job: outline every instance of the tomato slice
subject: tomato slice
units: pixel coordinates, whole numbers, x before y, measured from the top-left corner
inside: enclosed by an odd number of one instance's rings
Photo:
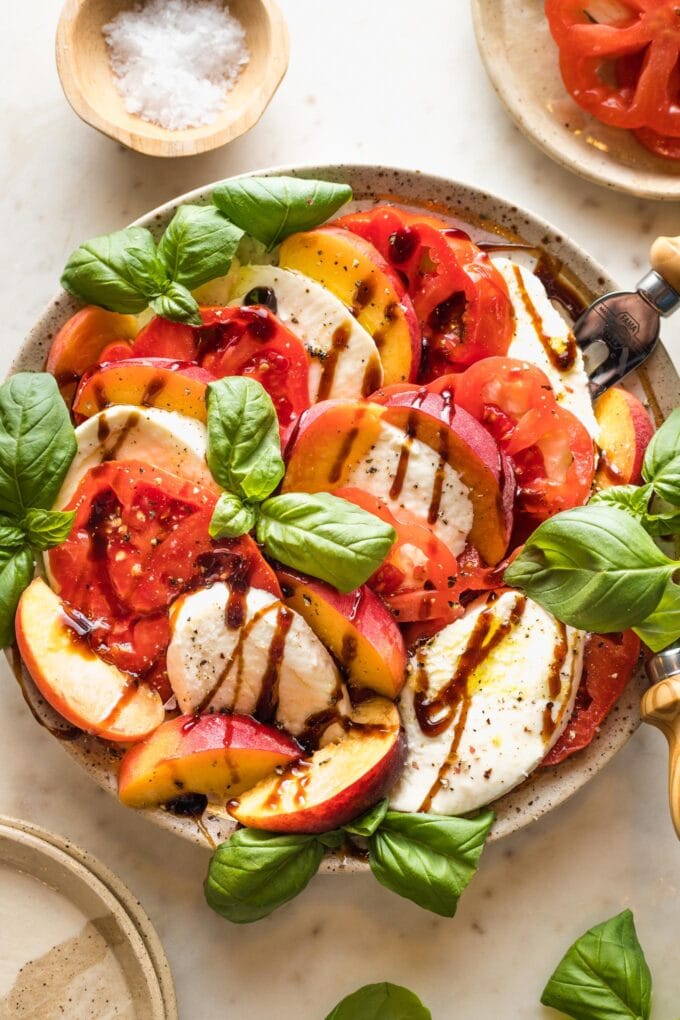
[[[505,283],[488,256],[477,247],[464,232],[448,226],[444,220],[390,206],[380,206],[368,212],[347,215],[336,223],[370,240],[397,271],[406,284],[423,332],[423,357],[419,377],[420,381],[430,381],[445,373],[460,370],[486,356],[506,353],[513,334],[512,308]]]
[[[171,321],[160,316],[155,316],[150,321],[139,333],[134,342],[131,356],[140,358],[157,357],[190,362],[196,360],[198,332],[196,328],[186,324]]]
[[[168,606],[181,592],[222,578],[241,590],[250,585],[280,594],[275,576],[250,537],[215,542],[209,537],[208,528],[217,495],[140,461],[104,462],[86,473],[67,508],[77,512],[70,538],[49,552],[50,568],[61,597],[76,610],[83,629],[97,653],[126,671],[141,675],[153,667],[158,669],[169,640]]]
[[[633,132],[636,138],[643,146],[656,155],[669,160],[680,160],[680,137],[661,133],[650,127],[642,127]],[[632,86],[640,75],[644,54],[634,54],[620,58],[616,63],[616,77],[619,84]],[[680,99],[680,62],[677,62],[668,85],[676,99]]]
[[[631,129],[650,128],[659,133],[672,136],[680,136],[680,99],[675,84],[680,46],[680,8],[675,0],[617,0],[611,17],[605,23],[594,19],[583,0],[546,0],[546,12],[551,30],[560,50],[560,67],[565,86],[577,103],[604,123],[612,126]],[[625,82],[613,81],[611,71],[607,74],[607,63],[631,55],[640,55],[639,74]]]
[[[102,359],[102,352],[110,347],[133,339],[137,331],[137,321],[135,316],[110,312],[96,306],[86,306],[71,316],[58,332],[53,341],[46,362],[45,369],[54,375],[64,400],[70,406],[81,377]]]
[[[554,766],[590,744],[602,723],[627,686],[638,660],[640,649],[640,640],[631,630],[618,634],[602,635],[590,634],[585,647],[583,671],[574,710],[565,730],[557,742],[543,760],[543,767]]]

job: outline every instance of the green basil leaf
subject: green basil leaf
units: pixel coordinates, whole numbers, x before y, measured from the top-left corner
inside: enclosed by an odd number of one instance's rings
[[[27,544],[26,535],[23,528],[13,520],[7,517],[0,517],[0,551],[6,551],[24,547]]]
[[[383,799],[371,809],[348,824],[343,827],[346,832],[352,835],[368,838],[377,830],[383,821],[389,808],[389,800]]]
[[[266,498],[277,486],[284,474],[284,466],[280,451],[280,442],[277,416],[271,399],[259,382],[245,377],[226,377],[208,385],[207,391],[208,444],[207,457],[208,465],[217,482],[225,488],[247,499],[258,501]]]
[[[369,861],[372,872],[379,882],[392,891],[441,916],[453,917],[461,895],[474,875],[490,829],[496,816],[488,811],[473,819],[469,819],[418,813],[410,814],[393,811],[388,811],[380,827],[369,840]]]
[[[650,1016],[652,984],[651,975],[636,933],[633,916],[630,910],[625,911],[588,931],[571,946],[546,985],[540,1001],[545,1005],[560,1010],[576,1020],[647,1020]]]
[[[292,492],[273,497],[261,505],[256,530],[257,541],[275,558],[287,565],[328,582],[344,593],[354,590],[366,581],[382,563],[397,537],[392,527],[370,513],[347,501],[326,493],[309,494]]]
[[[638,625],[634,629],[643,642],[653,651],[657,652],[674,642],[680,635],[680,586],[671,579],[669,579],[661,599],[654,611]]]
[[[75,435],[65,403],[61,397],[54,377],[46,373],[17,373],[0,387],[0,513],[20,520],[29,507],[48,508],[52,506],[77,449]]]
[[[213,202],[231,221],[271,249],[286,237],[298,231],[309,230],[321,224],[352,198],[352,189],[347,185],[281,176],[267,178],[255,177],[224,181],[213,190]]]
[[[161,294],[167,282],[165,268],[157,253],[155,242],[150,232],[145,228],[135,226],[92,239],[79,247],[70,255],[60,281],[64,288],[83,300],[116,312],[134,314],[144,311],[151,299]]]
[[[264,917],[302,892],[317,871],[325,850],[313,835],[283,835],[245,828],[236,831],[229,840],[221,844],[213,854],[204,886],[205,898],[212,909],[234,923],[249,923]]]
[[[387,982],[364,986],[343,999],[327,1016],[325,1020],[431,1020],[432,1014],[415,994],[404,987]]]
[[[642,473],[645,480],[653,485],[655,491],[673,505],[680,505],[680,408],[676,408],[653,436],[646,450],[643,464]]]
[[[561,513],[540,525],[526,543],[523,550],[507,569],[504,576],[508,584],[521,589],[560,620],[577,628],[600,633],[619,631],[641,623],[659,603],[667,581],[678,566],[662,553],[641,525],[627,513],[611,506],[590,505]]]
[[[169,320],[196,326],[202,326],[202,321],[198,304],[189,289],[180,283],[172,282],[166,285],[163,292],[149,300],[149,304],[155,313]]]
[[[651,535],[657,537],[665,537],[680,534],[680,512],[663,512],[665,513],[651,514],[646,515],[642,521],[646,531]]]
[[[244,231],[232,223],[213,206],[182,205],[177,211],[166,229],[158,246],[158,252],[165,265],[170,279],[192,290],[228,272]]]
[[[14,621],[17,607],[21,594],[31,581],[33,577],[35,564],[31,551],[27,548],[0,551],[0,648],[10,647],[14,640]]]
[[[609,487],[594,494],[588,502],[588,506],[601,505],[611,506],[625,511],[640,520],[645,516],[652,491],[652,485],[639,486],[631,485]]]
[[[51,548],[65,541],[71,532],[75,518],[75,511],[62,511],[31,508],[26,512],[22,523],[25,529],[28,543],[35,549],[44,550]]]
[[[329,849],[338,849],[345,841],[345,835],[342,829],[338,829],[319,834],[316,837],[323,846]]]
[[[249,532],[255,527],[256,517],[256,512],[254,508],[246,504],[237,496],[231,493],[223,492],[216,505],[209,526],[209,533],[212,538],[232,538],[239,537]]]

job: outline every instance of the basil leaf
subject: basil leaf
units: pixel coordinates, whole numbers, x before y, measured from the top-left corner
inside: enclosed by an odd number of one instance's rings
[[[249,923],[266,916],[301,892],[316,873],[324,853],[324,848],[313,835],[283,835],[245,828],[236,831],[229,840],[221,844],[213,854],[204,886],[205,898],[212,909],[234,923]]]
[[[79,247],[69,257],[61,279],[62,286],[77,297],[115,312],[135,314],[144,310],[151,299],[160,295],[168,281],[165,268],[157,253],[153,237],[146,228],[134,226],[126,229],[92,239]]]
[[[642,473],[645,480],[652,483],[655,491],[673,505],[680,506],[680,408],[676,408],[652,438],[647,448],[643,463]]]
[[[212,196],[214,204],[234,223],[271,249],[286,237],[298,231],[312,229],[325,221],[352,197],[352,189],[346,185],[281,176],[268,178],[254,177],[226,181],[216,187]]]
[[[171,282],[165,286],[164,292],[150,299],[149,305],[155,313],[169,320],[196,326],[202,326],[202,321],[197,301],[188,289],[180,283]]]
[[[345,836],[343,830],[339,829],[340,830],[331,830],[321,834],[317,834],[316,838],[323,846],[329,849],[338,849],[345,841]]]
[[[588,506],[599,505],[611,506],[625,511],[640,520],[645,516],[652,491],[652,485],[641,486],[631,485],[609,487],[594,494],[588,502]]]
[[[231,493],[223,492],[217,502],[209,526],[209,533],[212,538],[232,538],[239,537],[249,532],[254,528],[256,520],[256,513],[254,508],[243,503],[239,497]]]
[[[640,638],[652,651],[657,652],[674,642],[680,635],[680,586],[671,579],[669,579],[661,599],[654,611],[638,625],[633,628]]]
[[[327,1016],[325,1020],[431,1020],[432,1014],[415,994],[404,987],[387,982],[364,986],[342,1000]]]
[[[29,507],[43,508],[52,506],[77,449],[75,435],[65,403],[61,397],[54,377],[46,373],[17,373],[0,387],[0,513],[20,519]]]
[[[207,459],[211,472],[219,484],[244,498],[258,501],[267,497],[277,486],[284,474],[284,466],[280,451],[280,442],[277,416],[271,399],[260,383],[246,377],[226,377],[208,385],[207,390],[208,445]]]
[[[441,916],[454,917],[459,898],[475,873],[487,836],[495,817],[493,813],[488,811],[473,819],[415,813],[411,814],[388,811],[380,827],[371,838],[369,844],[369,861],[372,872],[379,882],[392,891]]]
[[[190,289],[196,288],[209,281],[226,274],[229,269],[243,234],[242,230],[233,224],[213,206],[182,205],[178,209],[163,235],[158,247],[158,252],[165,265],[171,280]]]
[[[680,531],[680,512],[663,512],[665,513],[651,514],[646,515],[642,521],[646,531],[651,535],[657,537],[663,537],[677,535]]]
[[[26,544],[26,536],[22,527],[10,518],[6,517],[0,517],[0,551],[7,551],[12,549],[23,548]]]
[[[352,835],[368,838],[376,831],[383,821],[389,808],[389,800],[383,799],[367,812],[343,827],[346,832]]]
[[[22,522],[26,531],[27,541],[34,549],[45,550],[64,542],[68,537],[72,529],[75,518],[75,511],[61,511],[30,508],[26,513]]]
[[[623,630],[642,622],[659,603],[667,582],[677,565],[662,553],[640,524],[624,511],[608,506],[596,505],[583,507],[561,513],[540,525],[529,539],[520,554],[505,571],[505,582],[523,590],[533,599],[563,622],[580,629],[603,633]]]
[[[630,910],[625,910],[617,916],[589,930],[571,946],[546,985],[540,1001],[545,1005],[560,1010],[576,1020],[615,1020],[622,1018],[637,1020],[648,1020],[650,1015],[652,986],[651,975],[636,933],[633,916]]]
[[[14,621],[17,607],[21,594],[31,581],[34,573],[34,561],[33,556],[28,547],[16,550],[0,550],[0,648],[10,647],[14,640]]]
[[[273,497],[261,505],[256,530],[257,540],[270,555],[287,565],[328,582],[344,593],[352,591],[364,583],[380,566],[396,539],[396,533],[392,527],[354,504],[327,493],[308,494],[292,492]]]

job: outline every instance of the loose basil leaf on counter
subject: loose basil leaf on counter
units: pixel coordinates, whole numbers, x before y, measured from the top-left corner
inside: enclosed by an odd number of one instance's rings
[[[158,246],[158,252],[166,267],[171,280],[190,289],[194,289],[227,273],[244,232],[232,223],[213,206],[184,205],[179,207],[164,233]]]
[[[266,498],[276,487],[285,471],[280,452],[280,442],[277,416],[271,399],[259,382],[245,377],[225,377],[207,386],[207,408],[208,438],[207,461],[214,478],[223,487],[247,499],[258,501]]]
[[[119,313],[137,314],[148,306],[150,299],[159,297],[169,281],[164,265],[157,252],[153,236],[146,228],[133,226],[88,241],[75,250],[68,260],[61,279],[64,288],[85,301]]]
[[[255,177],[224,181],[213,190],[213,202],[231,221],[271,249],[286,237],[298,231],[311,229],[321,224],[352,198],[352,189],[347,185],[284,176],[268,177]]]
[[[324,846],[312,835],[283,835],[245,828],[238,830],[225,842],[218,847],[212,857],[204,887],[205,896],[209,906],[223,917],[235,923],[250,923],[264,917],[300,893],[316,873],[324,853]]]
[[[170,282],[165,285],[163,292],[149,299],[149,305],[156,314],[172,321],[181,322],[196,326],[201,326],[202,322],[198,303],[189,290],[184,285],[174,282]]]
[[[31,581],[34,573],[34,559],[30,550],[25,547],[20,549],[0,550],[0,648],[10,647],[14,640],[14,620],[17,607],[21,594]]]
[[[0,520],[0,550],[8,551],[23,547],[27,542],[25,531],[20,525],[10,518],[1,517]]]
[[[23,521],[27,540],[29,545],[38,550],[45,550],[53,547],[65,541],[71,532],[75,518],[75,511],[62,511],[31,508],[26,511]]]
[[[389,800],[383,799],[371,809],[348,824],[344,826],[344,831],[352,835],[368,838],[374,834],[383,821],[389,808]]]
[[[0,386],[0,513],[20,520],[29,507],[44,508],[52,506],[77,449],[75,435],[65,403],[61,398],[54,377],[46,373],[18,373]]]
[[[679,565],[663,554],[640,524],[627,513],[612,506],[590,505],[561,513],[540,525],[528,540],[520,554],[504,572],[508,584],[521,589],[560,620],[580,629],[601,633],[620,631],[641,623],[658,605],[668,580]]]
[[[392,891],[441,916],[453,917],[461,895],[474,875],[490,829],[496,816],[488,810],[474,820],[430,814],[408,814],[389,810],[378,829],[371,838],[369,845],[369,861],[372,872],[379,882]]]
[[[254,508],[246,504],[237,496],[231,493],[223,492],[217,502],[209,526],[209,533],[212,538],[234,538],[239,537],[249,532],[255,527],[256,517],[256,512]]]
[[[648,1020],[651,1008],[652,978],[637,936],[631,910],[625,911],[588,931],[571,946],[546,985],[541,1000],[543,1004],[559,1010],[576,1020]]]
[[[269,499],[261,505],[256,526],[256,539],[272,557],[287,565],[328,582],[344,593],[351,591],[367,581],[383,562],[396,538],[395,530],[380,519],[347,501],[326,493],[286,493]]]
[[[387,982],[366,985],[344,998],[327,1016],[325,1020],[431,1020],[432,1014],[415,994],[406,988]]]
[[[640,520],[646,517],[647,509],[652,492],[652,486],[624,485],[626,486],[613,486],[596,492],[589,500],[588,506],[603,505],[611,506],[625,511],[634,517]]]
[[[674,642],[680,634],[680,586],[670,578],[659,603],[650,615],[634,628],[635,632],[652,651],[657,652]]]
[[[642,473],[645,481],[652,484],[656,493],[675,506],[680,505],[680,408],[676,408],[653,436],[647,448],[643,463]]]

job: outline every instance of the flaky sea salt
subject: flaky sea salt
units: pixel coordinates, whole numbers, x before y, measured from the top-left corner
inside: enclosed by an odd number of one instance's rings
[[[117,84],[129,112],[171,130],[209,124],[216,118],[225,103],[227,94],[249,58],[244,28],[220,0],[150,0],[131,9],[123,11],[102,28]]]

